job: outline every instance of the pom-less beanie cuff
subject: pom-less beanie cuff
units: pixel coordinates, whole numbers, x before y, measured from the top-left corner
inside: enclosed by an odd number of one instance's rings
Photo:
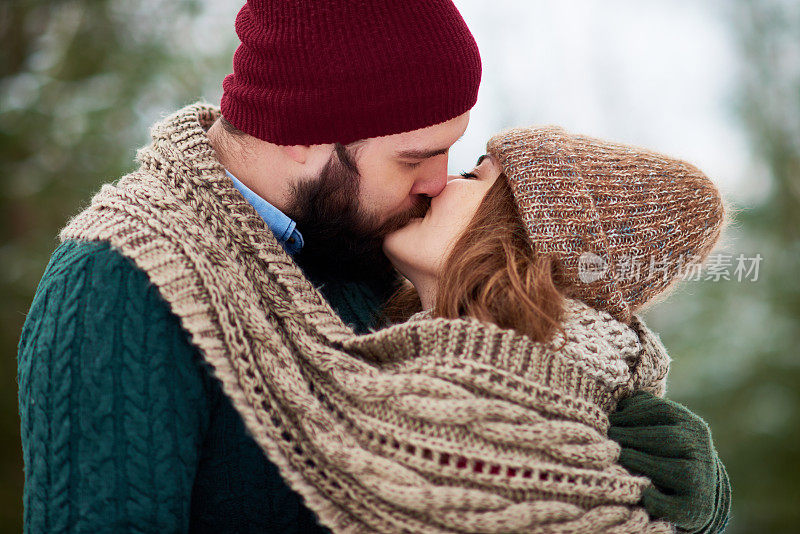
[[[477,45],[459,12],[450,0],[376,0],[369,2],[350,0],[319,2],[308,0],[249,0],[237,16],[236,27],[241,43],[234,56],[234,72],[223,81],[222,115],[236,127],[257,138],[280,145],[342,143],[414,130],[441,123],[463,114],[475,105],[481,76],[481,64]]]

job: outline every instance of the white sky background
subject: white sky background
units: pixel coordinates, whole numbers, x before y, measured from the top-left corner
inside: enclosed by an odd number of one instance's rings
[[[450,172],[470,170],[491,135],[506,127],[556,123],[570,131],[648,147],[690,161],[702,169],[734,202],[747,205],[763,198],[768,181],[752,160],[743,131],[733,113],[739,57],[720,0],[454,0],[479,44],[483,63],[483,77],[478,101],[465,137],[451,150]],[[232,20],[242,3],[205,0],[205,12],[198,24],[207,28],[195,33],[198,48],[214,47],[222,44],[209,35],[227,36],[236,43]],[[217,85],[217,92],[206,97],[218,100],[221,89]]]

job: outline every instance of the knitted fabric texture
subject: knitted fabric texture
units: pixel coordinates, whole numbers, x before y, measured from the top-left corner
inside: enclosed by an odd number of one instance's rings
[[[627,323],[632,313],[678,280],[681,271],[704,260],[720,236],[724,215],[722,199],[714,184],[694,166],[655,152],[584,136],[569,134],[559,127],[513,129],[494,136],[487,144],[487,150],[498,158],[511,184],[520,213],[526,225],[535,253],[555,255],[559,269],[555,283],[567,293]]]
[[[669,359],[658,338],[634,317],[630,327],[577,301],[569,301],[564,331],[547,344],[533,343],[526,336],[469,318],[454,320],[419,318],[359,337],[344,324],[284,250],[252,207],[239,194],[216,159],[204,131],[220,114],[215,108],[195,104],[153,127],[153,143],[139,151],[140,168],[113,185],[104,185],[91,204],[62,230],[61,239],[107,240],[148,274],[219,378],[250,432],[290,485],[334,532],[562,532],[672,532],[668,523],[651,521],[637,503],[649,480],[631,475],[616,463],[620,447],[606,437],[609,413],[621,398],[640,388],[662,395]]]
[[[248,0],[237,16],[235,27],[241,43],[233,57],[233,72],[223,81],[222,114],[237,128],[255,137],[278,145],[342,143],[414,130],[444,122],[468,111],[476,102],[481,75],[481,63],[477,44],[457,9],[450,0],[327,0]]]

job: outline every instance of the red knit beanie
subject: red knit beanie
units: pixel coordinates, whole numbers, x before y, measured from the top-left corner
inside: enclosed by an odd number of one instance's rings
[[[234,126],[252,136],[278,145],[340,143],[415,130],[447,121],[468,111],[476,102],[481,73],[481,64],[477,45],[459,12],[450,0],[248,0],[237,16],[235,27],[241,42],[233,57],[233,72],[223,81],[222,114]]]

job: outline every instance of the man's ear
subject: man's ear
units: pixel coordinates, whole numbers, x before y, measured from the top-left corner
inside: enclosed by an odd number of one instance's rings
[[[307,145],[291,145],[285,146],[281,145],[280,148],[287,156],[297,163],[301,164],[305,164],[309,156],[311,146]]]

